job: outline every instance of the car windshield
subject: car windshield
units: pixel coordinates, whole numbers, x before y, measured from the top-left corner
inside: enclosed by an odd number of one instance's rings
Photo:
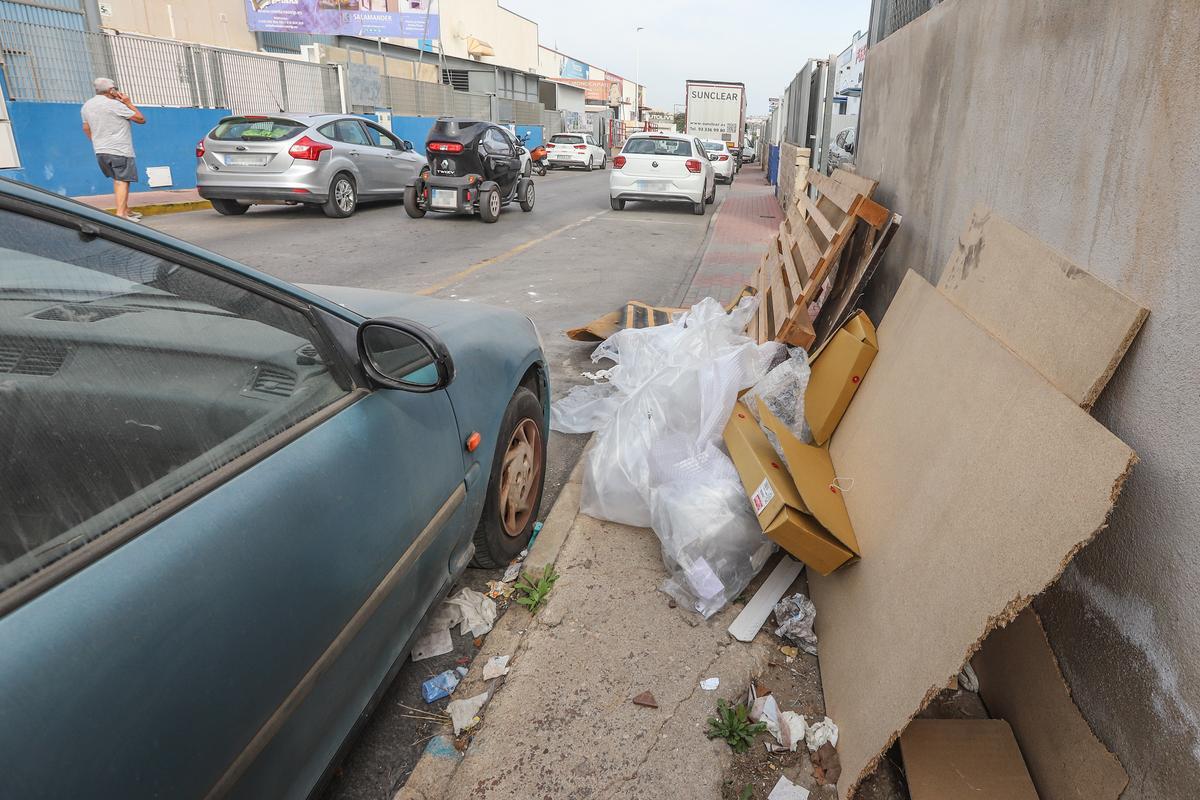
[[[715,141],[703,141],[702,143],[706,151],[715,152],[723,152],[725,149],[725,145],[723,142]]]
[[[574,136],[556,135],[550,138],[552,143],[559,144],[580,144],[584,142],[581,136]]]
[[[210,138],[223,141],[281,141],[295,137],[309,126],[295,121],[283,118],[257,117],[233,117],[221,121],[211,134]]]
[[[668,138],[658,138],[646,137],[631,139],[627,142],[622,152],[628,154],[638,154],[662,156],[671,156],[688,157],[693,155],[691,146],[687,140]]]

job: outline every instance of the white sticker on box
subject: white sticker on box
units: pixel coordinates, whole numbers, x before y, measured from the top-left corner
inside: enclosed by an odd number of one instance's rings
[[[752,495],[750,499],[756,515],[761,515],[766,508],[774,498],[775,494],[768,479],[764,479],[757,489]]]

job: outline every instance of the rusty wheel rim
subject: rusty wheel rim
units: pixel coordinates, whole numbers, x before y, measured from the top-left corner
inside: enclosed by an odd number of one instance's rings
[[[521,536],[533,513],[543,467],[543,455],[540,429],[533,419],[526,418],[520,422],[513,433],[503,458],[499,499],[499,510],[505,533],[511,538]]]

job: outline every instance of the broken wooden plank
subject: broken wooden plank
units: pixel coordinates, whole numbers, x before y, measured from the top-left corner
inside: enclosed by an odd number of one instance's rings
[[[753,640],[768,618],[775,605],[788,589],[803,569],[802,563],[785,554],[765,581],[728,628],[728,633],[738,641],[749,642]]]
[[[847,281],[845,290],[840,294],[832,308],[828,304],[823,310],[817,327],[818,338],[821,344],[828,340],[849,318],[860,307],[866,289],[882,261],[883,255],[902,222],[902,217],[898,214],[892,214],[877,238],[868,256],[858,264],[854,275]]]
[[[879,352],[832,438],[829,450],[839,476],[853,477],[853,488],[843,495],[863,557],[853,568],[809,579],[816,609],[826,709],[842,730],[838,746],[845,772],[839,794],[846,799],[910,720],[949,682],[990,631],[1015,617],[1103,527],[1136,457],[1134,452],[916,273],[908,272],[878,329]]]
[[[838,228],[833,225],[817,207],[815,202],[805,194],[800,197],[800,203],[808,218],[814,222],[821,233],[827,241],[832,241],[837,234]]]
[[[824,196],[828,198],[840,209],[847,214],[852,214],[857,203],[862,197],[860,193],[843,184],[836,181],[829,177],[810,169],[808,174],[809,184],[816,189]]]
[[[1148,316],[1148,311],[1138,303],[1088,273],[1051,248],[985,208],[977,208],[942,274],[939,288],[977,322],[1017,352],[1052,383],[1083,407],[1090,409]]]

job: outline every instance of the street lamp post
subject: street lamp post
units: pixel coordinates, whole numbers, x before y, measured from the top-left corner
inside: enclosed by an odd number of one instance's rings
[[[637,35],[645,28],[640,26],[635,28],[635,96],[634,100],[635,108],[635,120],[640,121],[640,37]]]

